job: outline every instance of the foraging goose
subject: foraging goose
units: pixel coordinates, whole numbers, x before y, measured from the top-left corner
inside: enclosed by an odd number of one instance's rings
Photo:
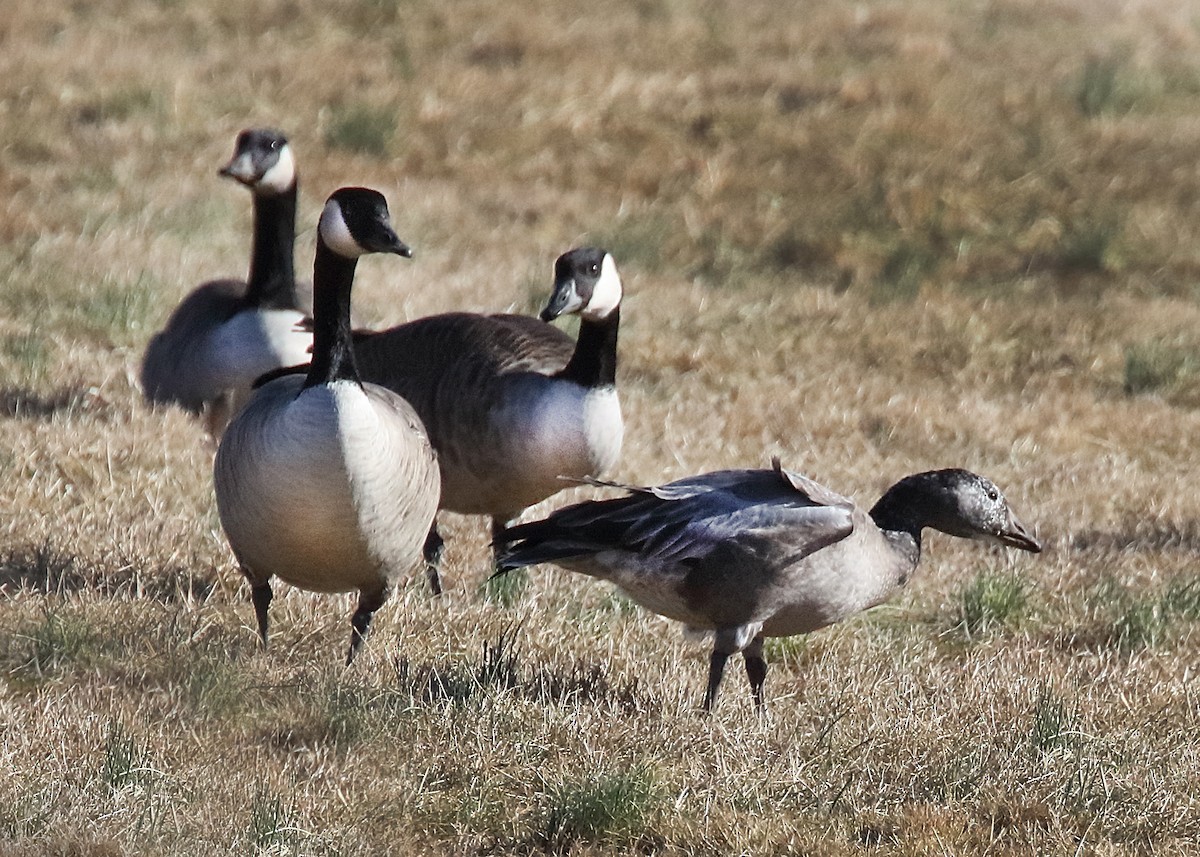
[[[386,601],[395,582],[421,563],[421,546],[436,513],[440,482],[434,452],[414,410],[397,394],[360,380],[351,346],[350,298],[357,257],[370,252],[412,255],[390,226],[386,201],[374,190],[344,187],[330,197],[320,218],[314,267],[314,357],[306,375],[289,374],[262,385],[227,427],[215,457],[214,480],[219,516],[234,552],[250,584],[260,635],[266,645],[272,575],[300,588],[321,592],[360,591],[346,663],[354,659],[376,610]]]
[[[612,255],[599,248],[574,248],[556,259],[553,293],[539,320],[524,316],[451,313],[423,318],[382,332],[360,335],[354,346],[362,378],[396,392],[411,403],[425,425],[438,456],[442,482],[441,510],[491,516],[494,534],[525,509],[567,487],[560,477],[600,476],[615,465],[622,445],[623,423],[615,385],[616,355],[622,286]],[[426,544],[427,573],[434,593],[440,592],[437,568],[443,542],[434,524]],[[546,322],[567,313],[579,313],[581,321],[577,341]]]
[[[712,707],[728,656],[742,651],[755,703],[761,710],[767,665],[763,655],[763,639],[812,632],[887,600],[907,582],[920,557],[922,529],[931,527],[956,536],[980,539],[1037,553],[1041,546],[1018,520],[993,482],[963,469],[938,470],[908,476],[891,487],[869,512],[813,481],[786,470],[774,458],[772,470],[721,470],[650,488],[600,483],[629,490],[629,497],[580,503],[557,511],[544,520],[518,525],[501,533],[500,573],[545,561],[613,583],[645,608],[715,636],[704,708]]]
[[[249,394],[253,380],[269,370],[307,360],[313,336],[299,324],[304,318],[294,279],[293,264],[297,187],[295,160],[287,139],[277,131],[254,129],[239,133],[233,158],[218,173],[246,185],[253,193],[254,233],[248,282],[229,279],[210,281],[199,286],[178,305],[165,326],[148,344],[141,369],[141,383],[146,399],[152,403],[171,403],[204,417],[210,434],[217,439],[228,420]]]

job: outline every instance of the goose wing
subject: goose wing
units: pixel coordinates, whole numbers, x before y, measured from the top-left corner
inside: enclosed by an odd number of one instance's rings
[[[499,562],[502,569],[617,550],[636,555],[643,561],[665,564],[699,562],[718,549],[747,550],[761,553],[764,545],[793,561],[848,536],[853,531],[853,503],[811,481],[777,468],[770,470],[724,470],[696,476],[653,488],[605,483],[630,490],[629,496],[609,500],[591,501],[564,508],[544,520],[516,526],[502,533],[497,542],[509,544]]]
[[[457,367],[480,376],[493,376],[509,372],[529,371],[548,374],[561,370],[570,361],[575,342],[559,329],[534,317],[510,314],[485,315],[459,312],[452,312],[427,317],[380,331],[353,329],[352,337],[360,373],[365,379],[400,392],[409,398],[436,387],[439,380],[444,382],[446,369]],[[285,375],[306,373],[309,363],[274,370],[255,381],[256,387]],[[311,330],[312,318],[306,318],[301,327]]]
[[[574,341],[558,328],[530,317],[515,315],[480,315],[468,313],[447,313],[424,318],[377,333],[362,334],[356,339],[355,350],[363,376],[393,389],[404,387],[409,379],[425,379],[430,383],[450,365],[468,365],[473,373],[491,375],[517,371],[554,372],[566,365],[574,350]]]
[[[207,388],[196,366],[207,358],[206,354],[198,353],[203,347],[207,336],[243,308],[247,284],[242,281],[227,279],[207,282],[197,287],[180,302],[161,331],[155,334],[147,345],[140,373],[142,389],[147,400],[154,403],[175,403],[192,412],[199,413],[206,402],[223,391]]]

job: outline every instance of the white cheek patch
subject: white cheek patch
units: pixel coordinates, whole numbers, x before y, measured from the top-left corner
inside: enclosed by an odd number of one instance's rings
[[[256,184],[255,189],[256,193],[273,194],[281,194],[286,191],[294,184],[296,176],[296,166],[290,145],[285,144],[279,151],[276,163],[266,171]]]
[[[328,248],[339,255],[347,258],[356,259],[368,252],[354,239],[344,218],[340,205],[335,200],[330,200],[326,204],[320,219],[318,229],[320,236]]]
[[[605,318],[618,308],[622,299],[623,291],[621,281],[611,254],[606,253],[602,263],[600,276],[594,288],[590,299],[581,313],[581,317],[593,320],[600,320]]]

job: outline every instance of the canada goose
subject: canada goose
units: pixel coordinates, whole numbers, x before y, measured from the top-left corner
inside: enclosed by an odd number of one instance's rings
[[[229,424],[214,459],[214,482],[220,520],[252,591],[260,635],[266,646],[272,575],[301,588],[321,592],[360,591],[346,663],[354,659],[376,610],[386,601],[395,582],[421,562],[421,547],[436,511],[440,482],[434,453],[415,411],[396,393],[360,380],[351,344],[350,297],[357,258],[366,253],[412,254],[391,228],[384,196],[365,188],[341,188],[328,199],[320,219],[314,268],[314,356],[306,375],[286,375],[264,384]]]
[[[567,487],[560,477],[600,476],[615,465],[622,445],[623,423],[615,385],[616,355],[622,286],[612,255],[602,249],[588,247],[571,250],[556,259],[554,290],[539,320],[527,316],[450,313],[427,317],[381,332],[357,336],[354,349],[363,378],[404,396],[419,414],[438,453],[442,483],[441,510],[491,516],[494,535],[525,509]],[[433,592],[440,592],[437,568],[442,542],[435,522],[426,545],[427,572]],[[577,341],[546,322],[567,313],[579,313],[581,321]]]
[[[546,561],[612,583],[649,610],[715,636],[704,708],[712,708],[728,656],[742,651],[756,707],[762,708],[766,668],[763,639],[812,632],[887,600],[907,582],[920,557],[922,530],[928,526],[956,536],[981,539],[1035,553],[1041,549],[991,481],[963,469],[936,470],[908,476],[891,487],[867,514],[850,500],[784,468],[774,458],[772,470],[729,470],[707,473],[653,488],[597,483],[626,489],[630,496],[582,503],[561,509],[544,520],[519,525],[502,532],[498,574]]]
[[[292,268],[297,198],[297,181],[294,155],[286,138],[276,130],[254,129],[239,133],[234,156],[218,173],[251,188],[254,208],[254,233],[248,282],[225,278],[204,283],[191,292],[176,308],[164,328],[149,341],[141,369],[141,382],[145,397],[150,403],[173,403],[194,414],[203,415],[210,434],[217,439],[232,414],[248,395],[254,379],[272,369],[306,360],[313,336],[299,324],[304,318]]]

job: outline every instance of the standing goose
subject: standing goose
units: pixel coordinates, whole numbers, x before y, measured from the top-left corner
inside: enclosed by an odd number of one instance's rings
[[[239,133],[234,156],[218,173],[238,181],[253,191],[254,231],[248,282],[231,279],[214,280],[198,286],[178,305],[165,326],[148,344],[141,369],[141,382],[145,397],[151,403],[173,403],[194,414],[203,415],[210,434],[217,439],[228,420],[248,396],[253,380],[269,370],[307,360],[313,336],[300,325],[304,318],[294,279],[293,258],[297,196],[297,178],[294,156],[286,137],[273,130],[253,129]]]
[[[386,202],[380,193],[365,188],[342,188],[329,197],[320,219],[314,267],[314,355],[306,375],[289,374],[264,384],[230,423],[219,445],[214,464],[215,491],[221,522],[245,576],[250,581],[260,636],[266,645],[272,575],[298,587],[319,592],[360,591],[346,663],[352,661],[367,633],[373,614],[386,601],[396,581],[421,564],[421,547],[436,512],[440,484],[434,452],[414,410],[395,393],[360,380],[351,344],[350,298],[357,257],[370,252],[412,255],[390,226]]]
[[[442,483],[441,510],[491,516],[494,535],[524,510],[566,487],[561,477],[601,476],[615,465],[622,445],[623,423],[615,382],[622,283],[611,255],[600,248],[574,248],[556,259],[553,293],[539,320],[524,316],[451,313],[423,318],[385,331],[359,335],[354,347],[363,378],[398,393],[416,409],[438,454]],[[440,592],[437,567],[443,542],[434,523],[426,543],[427,572],[433,592]],[[545,322],[569,313],[579,313],[581,320],[577,341]]]
[[[920,559],[922,529],[930,527],[955,536],[980,539],[1037,553],[1041,546],[1015,516],[997,487],[985,478],[960,468],[911,474],[891,487],[868,513],[849,500],[804,477],[783,469],[775,458],[772,470],[730,470],[707,473],[651,488],[598,483],[626,489],[630,496],[582,503],[559,510],[546,519],[512,527],[499,535],[508,546],[501,551],[498,573],[547,561],[614,584],[647,609],[714,637],[704,709],[712,709],[728,656],[742,651],[755,705],[761,710],[767,666],[763,654],[764,638],[809,633],[886,601],[905,585]]]

